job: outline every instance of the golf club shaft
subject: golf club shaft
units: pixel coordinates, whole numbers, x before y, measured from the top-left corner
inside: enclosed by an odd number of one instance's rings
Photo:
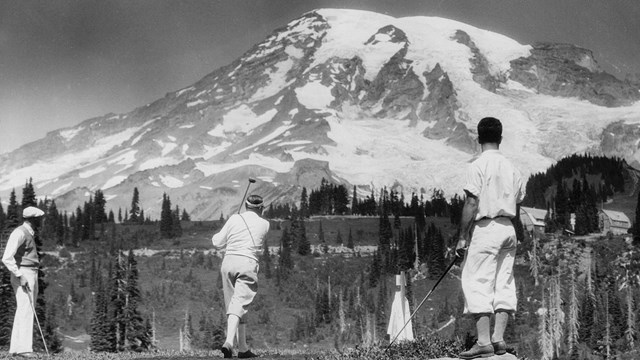
[[[239,214],[242,208],[242,204],[243,205],[247,194],[250,186],[256,180],[254,180],[250,178],[244,194],[241,202],[237,212]]]
[[[420,308],[436,288],[450,270],[457,261],[459,259],[455,258],[446,269],[433,287],[424,298],[416,308],[404,325],[398,332],[391,342],[389,344],[386,349],[388,350],[390,347],[392,345],[412,319]]]
[[[34,304],[32,299],[30,295],[29,294],[30,290],[29,287],[27,287],[24,289],[27,294],[34,316],[36,320],[36,323],[38,327],[43,343],[47,356],[49,356],[49,353],[45,338],[39,321],[38,317],[36,313]]]

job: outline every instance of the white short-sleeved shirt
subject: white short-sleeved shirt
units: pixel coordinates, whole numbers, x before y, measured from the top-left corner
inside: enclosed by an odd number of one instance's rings
[[[475,220],[479,220],[483,218],[493,218],[503,216],[512,218],[516,216],[516,204],[521,203],[525,195],[525,189],[521,174],[517,168],[498,150],[484,150],[479,158],[474,161],[470,166],[468,170],[466,180],[463,189],[467,191],[478,198],[479,205],[477,214]]]
[[[241,214],[233,214],[227,221],[221,230],[212,237],[212,243],[214,248],[218,250],[225,249],[226,255],[236,255],[245,256],[257,260],[257,255],[262,249],[264,238],[269,229],[269,222],[252,211],[248,211]]]

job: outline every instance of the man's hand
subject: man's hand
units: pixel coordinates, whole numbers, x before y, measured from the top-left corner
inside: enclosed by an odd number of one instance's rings
[[[30,290],[30,288],[28,282],[25,277],[26,276],[21,276],[19,277],[20,281],[20,285],[24,290],[25,292],[29,292]]]
[[[461,264],[463,259],[464,259],[465,255],[468,245],[468,240],[464,238],[460,238],[456,246],[456,264],[459,265]]]

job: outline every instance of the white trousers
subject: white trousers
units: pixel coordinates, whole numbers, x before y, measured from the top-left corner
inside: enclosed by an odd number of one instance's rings
[[[257,261],[246,256],[232,255],[225,255],[221,267],[221,273],[223,286],[223,290],[227,315],[232,314],[237,315],[240,319],[240,324],[245,322],[243,316],[247,313],[247,308],[253,300],[258,290],[258,276],[259,266]]]
[[[20,279],[12,274],[11,278],[11,282],[16,299],[16,310],[13,325],[9,353],[20,353],[33,352],[34,314],[31,303],[35,306],[38,290],[38,277],[37,268],[20,267],[20,271],[27,281],[31,290],[27,293],[20,285]]]
[[[465,300],[465,313],[478,314],[494,313],[498,311],[515,311],[517,306],[516,288],[513,273],[513,267],[517,242],[515,231],[510,219],[503,217],[498,218],[481,220],[475,223],[472,238],[464,262],[461,278],[461,282]]]

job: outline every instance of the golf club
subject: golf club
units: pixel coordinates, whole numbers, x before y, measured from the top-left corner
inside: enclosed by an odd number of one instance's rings
[[[240,205],[237,213],[239,214],[242,208],[242,204],[243,205],[247,194],[250,186],[251,184],[256,182],[256,180],[252,178],[249,178],[248,180],[248,184],[244,194]]]
[[[36,313],[33,301],[30,295],[29,296],[30,289],[27,283],[23,288],[27,294],[36,321],[44,346],[47,356],[50,356],[46,342],[40,323]]]
[[[389,344],[385,350],[386,351],[388,350],[412,319],[423,304],[428,298],[443,279],[450,270],[459,260],[460,255],[457,254],[453,261],[449,265],[433,287],[427,294],[424,298],[416,308],[404,325],[398,332],[391,342]]]

